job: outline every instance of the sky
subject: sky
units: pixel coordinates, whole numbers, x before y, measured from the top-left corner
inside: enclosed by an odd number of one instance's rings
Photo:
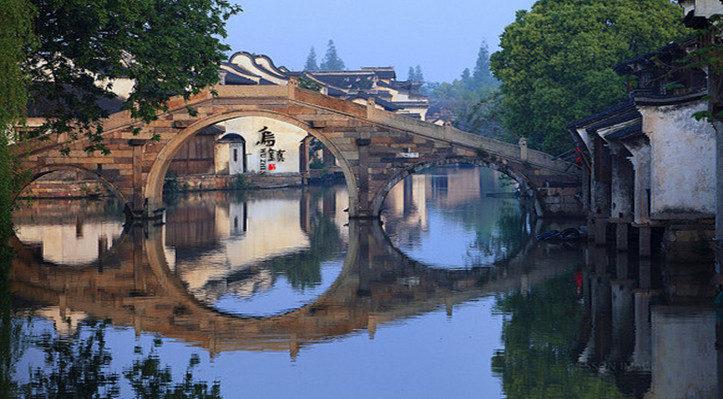
[[[284,66],[292,70],[301,70],[313,45],[320,64],[326,52],[329,40],[333,40],[338,54],[348,69],[358,69],[364,66],[395,67],[398,80],[407,80],[409,68],[419,65],[427,82],[450,82],[459,77],[465,68],[473,70],[481,43],[486,42],[491,53],[499,49],[499,36],[507,25],[514,22],[517,10],[530,10],[535,0],[507,0],[503,1],[481,0],[360,0],[237,0],[244,11],[231,18],[227,24],[228,37],[224,41],[232,47],[232,53],[243,51],[270,56],[276,66]]]

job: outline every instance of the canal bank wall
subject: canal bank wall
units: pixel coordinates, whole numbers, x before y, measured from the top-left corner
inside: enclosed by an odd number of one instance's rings
[[[258,189],[268,189],[300,186],[304,185],[343,181],[343,175],[336,171],[320,169],[314,170],[304,176],[295,173],[270,175],[261,173],[249,173],[241,175],[219,175],[211,174],[180,176],[170,176],[165,179],[164,192],[220,191],[225,190]],[[41,178],[32,182],[19,196],[19,198],[46,199],[95,198],[112,196],[111,191],[106,188],[102,182],[91,177],[78,177],[75,172],[69,172],[46,178]]]

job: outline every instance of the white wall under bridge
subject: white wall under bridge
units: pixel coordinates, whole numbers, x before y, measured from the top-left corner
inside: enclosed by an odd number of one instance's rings
[[[275,119],[263,116],[248,116],[231,119],[218,124],[225,126],[225,134],[239,134],[245,142],[245,150],[243,155],[246,162],[246,172],[251,172],[271,174],[300,173],[300,145],[303,139],[309,135],[307,131],[297,126]],[[223,168],[224,159],[227,166],[232,156],[227,152],[219,151],[216,169]]]

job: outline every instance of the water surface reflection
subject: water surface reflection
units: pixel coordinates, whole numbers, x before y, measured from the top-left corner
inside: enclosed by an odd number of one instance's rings
[[[465,268],[489,265],[512,256],[529,238],[528,224],[524,221],[528,215],[515,195],[515,185],[501,173],[478,167],[438,167],[416,175],[409,176],[391,190],[384,203],[383,218],[385,230],[396,247],[423,263],[437,267],[452,268]]]
[[[82,200],[39,199],[19,202],[13,214],[13,220],[18,238],[27,245],[35,248],[44,260],[61,265],[79,266],[91,264],[98,261],[103,255],[111,249],[122,233],[124,217],[120,201],[111,198],[102,201]]]
[[[327,187],[311,189],[283,189],[236,194],[220,193],[190,195],[176,200],[167,210],[165,230],[165,254],[169,267],[184,283],[190,293],[200,301],[226,313],[262,316],[282,313],[298,308],[324,293],[336,278],[343,265],[347,238],[343,224],[344,210],[347,206],[348,196],[344,187]]]
[[[612,255],[600,248],[572,247],[533,241],[538,230],[561,227],[532,225],[519,201],[497,195],[509,191],[495,175],[478,169],[450,169],[413,177],[389,195],[384,226],[372,221],[347,221],[344,187],[253,192],[239,197],[218,193],[187,196],[170,203],[165,226],[134,227],[113,241],[112,256],[101,256],[102,262],[67,266],[41,259],[37,250],[14,241],[18,254],[12,265],[13,300],[11,323],[3,322],[3,339],[16,351],[2,360],[14,367],[13,384],[23,388],[40,377],[60,373],[49,357],[62,349],[86,373],[101,371],[112,383],[87,388],[124,397],[133,397],[138,364],[170,365],[172,381],[181,381],[190,361],[194,381],[205,381],[210,390],[217,379],[222,396],[279,397],[499,397],[596,398],[637,397],[644,398],[717,397],[720,363],[716,349],[716,320],[702,279],[690,279],[692,265],[672,269],[653,262]],[[101,359],[94,371],[81,367],[88,356]],[[446,243],[431,250],[424,247],[441,240]],[[458,258],[458,244],[467,249]],[[95,350],[83,357],[82,348]]]

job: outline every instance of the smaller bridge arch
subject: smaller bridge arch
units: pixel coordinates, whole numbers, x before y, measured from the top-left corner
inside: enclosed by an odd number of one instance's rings
[[[408,176],[432,167],[461,164],[485,167],[499,171],[515,180],[519,184],[523,194],[531,197],[535,202],[535,207],[539,209],[541,205],[538,198],[534,194],[534,190],[531,188],[526,176],[515,171],[506,165],[500,165],[494,162],[476,157],[451,157],[442,159],[425,162],[420,162],[397,171],[391,175],[374,196],[372,203],[373,216],[377,217],[379,216],[385,199],[394,186]]]
[[[81,172],[88,176],[92,177],[102,184],[105,188],[124,204],[128,202],[128,198],[124,195],[122,191],[100,173],[96,170],[91,170],[81,165],[67,164],[55,164],[51,165],[43,165],[33,168],[28,171],[30,178],[15,194],[15,197],[19,196],[27,187],[40,178],[51,173],[65,171],[70,171]]]

